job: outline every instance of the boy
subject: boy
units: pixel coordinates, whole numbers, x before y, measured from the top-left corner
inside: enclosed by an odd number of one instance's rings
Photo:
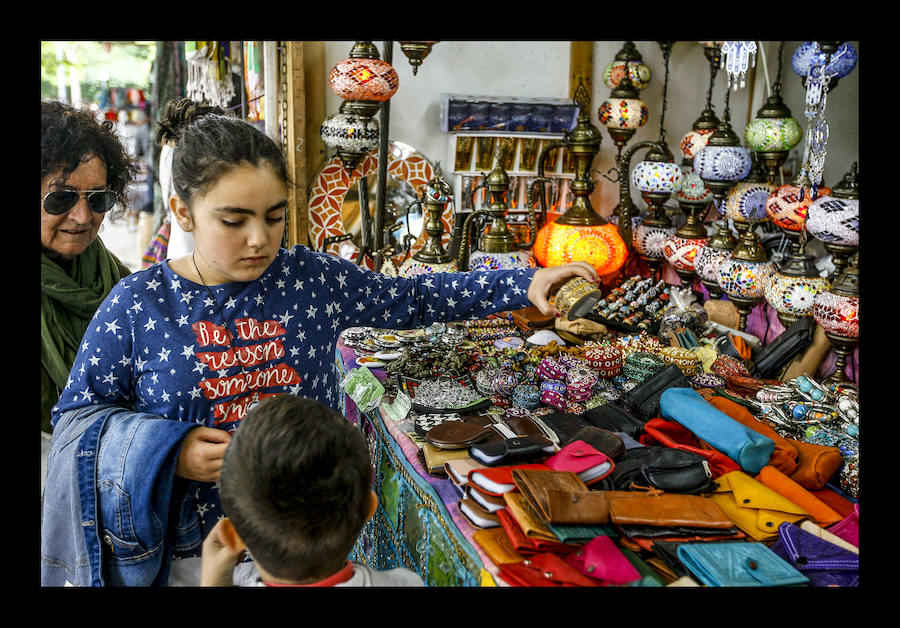
[[[378,499],[371,487],[372,469],[363,434],[332,409],[312,399],[284,394],[266,398],[248,413],[227,448],[219,481],[221,501],[226,517],[220,519],[203,543],[201,586],[231,586],[234,568],[246,551],[255,561],[260,577],[259,586],[425,586],[419,575],[402,567],[379,573],[347,559],[364,523],[374,514]]]

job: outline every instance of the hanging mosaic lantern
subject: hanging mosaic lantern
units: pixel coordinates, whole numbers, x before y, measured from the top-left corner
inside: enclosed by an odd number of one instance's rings
[[[717,299],[721,298],[723,294],[718,282],[719,278],[718,271],[723,262],[730,258],[732,252],[737,245],[737,240],[725,223],[719,222],[716,233],[701,246],[694,260],[694,267],[696,275],[700,278],[702,284],[707,288],[710,298]]]
[[[649,117],[649,110],[647,106],[639,97],[638,91],[632,84],[630,79],[626,75],[618,86],[612,90],[610,97],[605,100],[598,109],[598,119],[607,129],[617,146],[624,146],[637,130],[645,124]]]
[[[850,43],[845,41],[833,52],[825,69],[825,74],[830,77],[829,92],[834,88],[837,80],[846,76],[855,68],[858,60],[858,52]],[[819,42],[815,41],[808,41],[802,43],[793,53],[791,63],[793,70],[805,81],[809,74],[810,69],[814,66],[824,64],[826,56]]]
[[[780,167],[790,150],[799,144],[803,137],[803,131],[799,123],[791,116],[790,111],[784,103],[779,94],[776,93],[767,100],[757,113],[756,117],[747,125],[744,135],[745,144],[756,154],[758,159],[767,166],[769,183],[774,183]]]
[[[396,92],[399,86],[399,78],[394,68],[388,63],[380,59],[376,48],[369,42],[357,42],[352,49],[349,57],[337,63],[329,72],[329,83],[333,92],[344,100],[350,102],[350,111],[357,114],[372,117],[382,102],[389,100]]]
[[[830,193],[826,192],[810,204],[805,226],[808,233],[822,242],[825,248],[831,255],[835,269],[829,279],[835,280],[848,265],[850,256],[859,248],[859,194],[858,165],[855,161],[848,172]]]
[[[355,114],[346,112],[346,103],[342,103],[341,111],[325,119],[320,128],[320,134],[323,141],[326,145],[335,150],[347,169],[352,170],[362,157],[371,150],[377,147],[379,136],[379,126],[376,118],[363,117]]]
[[[828,280],[820,276],[815,264],[814,256],[802,253],[795,253],[786,259],[780,266],[776,268],[769,279],[765,292],[766,301],[775,309],[782,324],[787,327],[801,318],[807,316],[811,316],[816,295],[828,289],[829,285]]]
[[[745,331],[747,318],[754,307],[763,300],[769,277],[774,270],[774,266],[768,259],[766,253],[752,229],[743,233],[737,245],[729,258],[722,262],[718,270],[718,282],[722,291],[735,305],[740,316],[739,329]]]
[[[766,201],[775,190],[777,186],[765,182],[753,181],[743,181],[738,183],[728,193],[722,206],[722,216],[736,221],[754,224],[767,220]]]
[[[651,79],[651,70],[643,61],[642,57],[632,42],[627,41],[614,59],[605,69],[603,73],[603,82],[611,89],[617,88],[626,76],[630,79],[632,86],[639,90],[643,90],[648,86]]]

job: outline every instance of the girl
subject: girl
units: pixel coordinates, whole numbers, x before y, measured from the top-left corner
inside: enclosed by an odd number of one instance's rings
[[[55,429],[50,455],[43,525],[42,577],[45,584],[175,584],[198,584],[201,542],[221,514],[216,483],[230,437],[251,406],[262,398],[284,393],[313,398],[336,409],[341,392],[333,364],[336,338],[345,327],[415,328],[436,322],[483,317],[493,312],[535,305],[547,314],[555,312],[547,300],[551,290],[575,275],[597,282],[596,272],[584,262],[549,268],[424,275],[413,278],[386,277],[334,256],[314,252],[301,245],[282,249],[289,185],[280,147],[252,125],[226,116],[206,115],[185,127],[176,141],[172,172],[176,195],[169,203],[180,226],[194,236],[191,254],[162,262],[120,281],[101,306],[84,337],[68,383],[53,414]],[[250,561],[235,571],[235,582],[257,577]]]

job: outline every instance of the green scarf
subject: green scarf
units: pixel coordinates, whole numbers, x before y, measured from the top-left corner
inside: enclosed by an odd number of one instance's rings
[[[42,431],[50,432],[50,411],[65,386],[76,357],[83,334],[99,306],[118,281],[130,272],[103,244],[97,237],[85,251],[74,259],[68,272],[42,252],[41,257],[41,367]]]

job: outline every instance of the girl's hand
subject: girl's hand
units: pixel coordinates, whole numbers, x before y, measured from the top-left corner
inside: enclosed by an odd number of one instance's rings
[[[527,295],[531,303],[539,309],[543,314],[559,316],[560,312],[549,301],[549,296],[554,293],[565,283],[574,277],[579,276],[599,286],[600,279],[595,269],[586,262],[580,261],[563,265],[541,268],[534,275],[527,291]]]
[[[218,481],[226,449],[231,439],[230,433],[220,429],[201,427],[197,427],[187,432],[179,454],[175,474],[180,477],[191,480],[210,482]]]

